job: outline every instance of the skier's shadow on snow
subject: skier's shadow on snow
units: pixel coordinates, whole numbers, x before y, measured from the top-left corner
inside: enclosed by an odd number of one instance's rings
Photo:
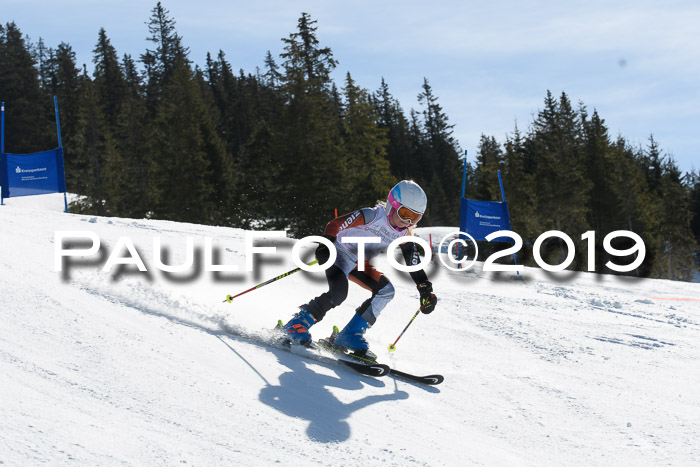
[[[317,373],[308,367],[314,363],[282,351],[274,351],[280,363],[291,369],[279,377],[279,385],[269,384],[260,391],[259,400],[287,416],[308,420],[307,436],[313,441],[324,443],[343,442],[351,437],[351,427],[347,421],[354,412],[380,402],[406,399],[410,396],[407,392],[398,390],[390,394],[368,395],[349,403],[339,400],[328,388],[336,388],[351,391],[357,391],[358,396],[365,385],[379,387],[386,386],[383,381],[353,373],[343,368],[333,368],[337,375],[331,376]]]

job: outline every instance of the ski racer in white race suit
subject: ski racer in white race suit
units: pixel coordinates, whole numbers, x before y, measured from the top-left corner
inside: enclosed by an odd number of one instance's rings
[[[380,314],[394,296],[395,290],[389,279],[370,264],[370,260],[386,249],[394,240],[411,234],[413,228],[422,217],[427,207],[427,196],[418,184],[409,180],[404,180],[395,185],[388,194],[387,204],[379,204],[373,208],[364,208],[334,219],[327,224],[323,235],[333,242],[337,252],[337,259],[326,272],[329,290],[300,307],[298,312],[281,328],[289,342],[294,344],[311,345],[310,327],[322,319],[329,310],[340,305],[347,298],[349,279],[372,292],[371,296],[357,308],[353,317],[335,338],[334,345],[364,359],[376,360],[376,355],[370,351],[364,335],[368,328],[373,325]],[[420,310],[427,314],[434,310],[437,300],[424,269],[410,273],[420,293]],[[341,240],[349,237],[377,237],[381,239],[379,243],[366,243],[364,271],[358,271],[358,243],[346,243]],[[410,266],[420,262],[415,242],[407,242],[400,245],[406,264]],[[316,256],[320,263],[325,263],[331,254],[322,243],[316,250]]]

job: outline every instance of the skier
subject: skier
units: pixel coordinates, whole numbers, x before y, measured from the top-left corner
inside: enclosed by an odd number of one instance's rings
[[[323,235],[333,242],[337,252],[337,257],[334,263],[326,272],[329,290],[300,307],[298,312],[281,328],[288,340],[292,344],[311,345],[310,328],[324,318],[327,311],[340,305],[347,297],[349,279],[372,292],[372,296],[363,303],[335,339],[334,345],[365,359],[376,360],[376,355],[370,351],[364,335],[368,328],[373,325],[381,312],[393,298],[395,290],[388,278],[370,264],[369,260],[385,250],[391,242],[400,237],[411,235],[413,228],[423,215],[427,205],[427,196],[418,184],[409,180],[403,180],[395,185],[388,194],[387,204],[380,203],[373,208],[364,208],[329,221]],[[424,270],[409,273],[417,286],[420,296],[420,310],[427,315],[434,310],[437,300]],[[363,272],[358,270],[358,244],[342,242],[343,237],[380,237],[380,243],[368,243],[364,245],[366,259]],[[407,242],[400,245],[407,266],[420,263],[415,242]],[[331,254],[322,243],[315,251],[320,264],[326,262]]]

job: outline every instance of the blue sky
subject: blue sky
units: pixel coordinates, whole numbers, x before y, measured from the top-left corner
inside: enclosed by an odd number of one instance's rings
[[[163,0],[195,63],[203,64],[207,53],[223,50],[234,68],[254,73],[269,49],[276,58],[283,51],[281,39],[294,31],[301,12],[308,12],[317,22],[320,43],[331,48],[339,64],[334,77],[339,86],[348,70],[360,86],[376,91],[383,77],[406,112],[419,107],[417,97],[426,76],[455,129],[453,134],[473,162],[480,134],[494,136],[501,144],[516,125],[526,132],[548,89],[556,96],[565,91],[574,103],[583,101],[591,112],[596,108],[608,125],[612,138],[620,134],[636,146],[646,146],[652,132],[664,152],[673,156],[683,171],[700,168],[700,3],[696,0],[678,1],[615,0],[555,1],[472,0],[468,1],[337,1],[333,0],[299,1]],[[41,36],[48,47],[56,47],[61,41],[69,43],[77,53],[78,63],[90,66],[99,28],[103,26],[120,55],[128,53],[136,58],[152,45],[146,41],[148,18],[157,1],[129,0],[3,0],[0,22],[14,21],[35,43]]]

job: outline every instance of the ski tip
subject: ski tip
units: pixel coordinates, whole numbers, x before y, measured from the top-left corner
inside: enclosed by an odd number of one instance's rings
[[[428,376],[424,376],[423,379],[424,380],[426,384],[432,385],[436,385],[440,384],[445,381],[444,380],[444,376],[442,375],[430,375]]]
[[[431,385],[438,385],[444,382],[444,376],[437,374],[422,376],[416,375],[391,368],[391,375],[398,378],[411,381],[422,384]]]

